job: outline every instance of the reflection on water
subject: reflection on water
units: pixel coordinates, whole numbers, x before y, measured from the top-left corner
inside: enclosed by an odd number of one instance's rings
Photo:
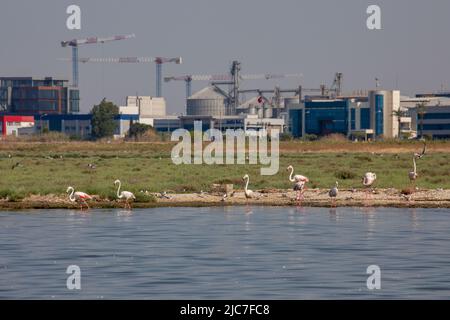
[[[276,207],[272,208],[245,206],[241,207],[199,208],[160,208],[129,211],[125,210],[57,211],[0,212],[0,298],[143,298],[147,299],[204,298],[222,299],[321,298],[450,298],[450,211],[443,209],[333,208]],[[382,289],[378,291],[369,291],[366,286],[366,268],[374,264],[381,267]],[[70,292],[66,287],[68,265],[79,265],[82,275],[82,290]]]

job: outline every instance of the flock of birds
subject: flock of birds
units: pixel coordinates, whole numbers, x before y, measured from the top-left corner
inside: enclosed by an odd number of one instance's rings
[[[306,184],[310,181],[308,177],[298,174],[294,176],[294,169],[292,165],[289,165],[286,170],[290,172],[289,177],[289,181],[294,183],[293,190],[297,193],[296,200],[299,205],[304,198],[304,193],[306,190]],[[69,200],[80,204],[81,211],[85,205],[89,210],[88,200],[92,200],[92,196],[84,192],[78,191],[76,193],[73,187],[69,186],[66,191],[69,195]],[[125,191],[120,192],[121,186],[121,180],[115,180],[114,185],[118,185],[117,194],[117,199],[124,199],[125,208],[132,210],[130,202],[136,199],[135,195],[131,192]],[[424,142],[422,153],[414,153],[413,158],[413,171],[408,172],[408,176],[415,189],[415,183],[418,177],[416,160],[422,158],[426,152],[426,143]],[[362,184],[366,191],[366,201],[369,193],[369,188],[371,188],[377,179],[377,175],[372,172],[366,172],[362,179]],[[261,197],[258,194],[249,189],[248,189],[250,178],[248,174],[243,176],[244,186],[244,194],[248,204],[249,199],[257,198]],[[336,201],[339,191],[339,184],[337,180],[334,186],[329,190],[328,194],[331,200],[331,205],[336,207]],[[161,195],[165,198],[170,199],[165,192]],[[90,169],[95,169],[94,165],[89,164]],[[224,194],[223,201],[228,197]]]
[[[75,192],[73,187],[69,186],[66,191],[69,195],[69,201],[76,202],[80,204],[80,208],[82,211],[85,205],[89,210],[88,200],[92,200],[92,196],[84,192],[80,191]],[[117,194],[117,199],[124,199],[125,209],[132,209],[131,205],[131,201],[136,199],[135,195],[131,192],[125,191],[120,192],[121,186],[121,180],[116,180],[113,185],[118,185]]]
[[[299,205],[304,198],[304,193],[306,190],[306,184],[310,181],[307,177],[303,175],[294,175],[294,169],[292,165],[290,165],[286,168],[289,172],[290,170],[289,181],[294,183],[293,190],[297,192],[296,200]],[[409,172],[408,176],[415,190],[415,183],[418,177],[416,160],[421,158],[425,155],[426,151],[426,142],[424,142],[422,152],[420,153],[414,153],[413,158],[413,171]],[[375,182],[377,178],[376,173],[370,172],[366,172],[362,179],[362,183],[366,191],[366,201],[369,193],[368,189],[372,187]],[[331,207],[336,206],[336,199],[338,195],[339,191],[339,184],[337,180],[334,186],[329,190],[328,194],[331,200]],[[249,175],[247,174],[242,178],[245,182],[244,191],[245,196],[247,200],[256,197],[254,192],[248,189],[249,181]]]

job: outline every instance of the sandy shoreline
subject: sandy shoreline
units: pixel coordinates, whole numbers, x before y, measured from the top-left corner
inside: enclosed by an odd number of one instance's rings
[[[364,206],[408,208],[450,208],[450,190],[419,190],[411,195],[403,195],[398,189],[377,189],[368,196],[361,190],[340,190],[336,203],[337,207],[360,207]],[[168,198],[155,194],[156,201],[150,202],[138,202],[133,204],[133,208],[176,207],[234,206],[247,205],[247,202],[242,191],[238,191],[223,201],[223,193],[204,193],[168,194]],[[45,209],[78,209],[77,205],[68,201],[66,196],[57,196],[53,195],[43,196],[34,195],[17,202],[12,202],[5,199],[0,200],[0,210]],[[249,200],[248,205],[269,206],[296,206],[295,193],[289,190],[263,190],[256,193],[258,198]],[[328,190],[320,189],[311,189],[306,191],[301,206],[306,207],[331,207],[331,202],[328,196]],[[111,201],[98,198],[94,196],[94,200],[89,203],[92,208],[122,208],[124,204],[115,200]]]

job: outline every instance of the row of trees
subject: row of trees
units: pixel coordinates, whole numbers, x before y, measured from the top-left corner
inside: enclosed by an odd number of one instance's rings
[[[111,102],[103,99],[99,105],[95,105],[91,111],[92,117],[92,137],[95,139],[99,139],[103,138],[112,137],[117,128],[117,123],[114,118],[119,115],[119,110],[118,106]],[[130,127],[129,132],[129,136],[136,139],[143,135],[147,132],[153,128],[149,125],[138,123],[133,123]]]

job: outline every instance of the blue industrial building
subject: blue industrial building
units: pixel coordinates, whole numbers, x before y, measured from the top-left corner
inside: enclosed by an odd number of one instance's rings
[[[350,137],[359,136],[363,135],[366,139],[378,137],[394,137],[398,135],[398,122],[393,120],[392,112],[400,107],[400,96],[399,91],[371,91],[368,96],[342,97],[334,99],[323,97],[307,97],[300,103],[292,103],[286,106],[288,112],[287,116],[288,129],[294,137],[299,138],[309,135],[324,136],[334,133],[340,134]]]

